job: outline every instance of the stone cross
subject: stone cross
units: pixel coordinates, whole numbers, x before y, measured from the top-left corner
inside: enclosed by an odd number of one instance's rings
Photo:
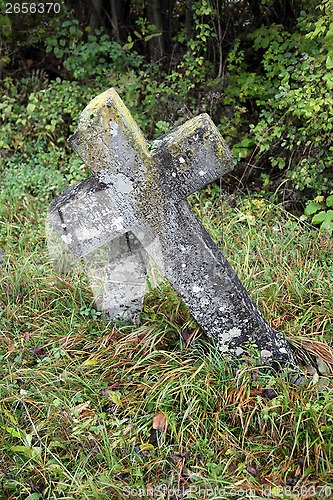
[[[174,287],[208,337],[214,341],[219,351],[231,357],[243,357],[252,347],[260,351],[263,364],[270,365],[277,363],[294,365],[293,351],[284,337],[269,326],[225,258],[191,210],[186,197],[233,169],[233,157],[217,129],[207,114],[201,114],[162,137],[149,144],[114,89],[110,89],[93,99],[81,115],[77,131],[69,141],[93,173],[91,177],[71,188],[52,203],[48,217],[49,223],[76,256],[88,256],[106,243],[110,247],[105,282],[103,307],[110,319],[133,319],[140,313],[145,292],[148,262],[150,257]]]

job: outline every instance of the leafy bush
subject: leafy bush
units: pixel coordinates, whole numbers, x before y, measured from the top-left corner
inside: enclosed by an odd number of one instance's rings
[[[70,74],[72,78],[83,83],[90,85],[93,79],[94,85],[106,85],[111,74],[125,73],[126,70],[140,67],[143,57],[133,50],[132,52],[127,51],[118,43],[110,39],[108,35],[99,30],[92,34],[89,27],[82,30],[78,21],[74,20],[67,20],[62,23],[62,29],[60,34],[49,36],[45,41],[46,53],[53,53],[58,59],[62,60],[64,66]]]
[[[205,60],[204,55],[206,48],[207,37],[214,36],[214,32],[206,23],[201,20],[200,16],[210,14],[212,10],[207,1],[201,5],[197,2],[193,4],[195,23],[195,34],[188,44],[188,49],[184,56],[174,68],[166,70],[159,62],[151,66],[133,49],[134,43],[131,36],[128,42],[122,46],[118,43],[110,39],[108,35],[99,30],[92,34],[89,28],[82,29],[77,20],[67,20],[63,22],[61,34],[53,34],[46,38],[45,42],[46,52],[51,53],[62,63],[68,74],[68,79],[73,79],[84,86],[94,85],[96,95],[99,87],[104,90],[113,86],[119,91],[124,101],[132,111],[135,118],[151,138],[168,131],[170,127],[169,122],[176,122],[179,118],[178,110],[184,105],[195,113],[197,106],[196,89],[203,84],[212,69],[210,64]],[[154,35],[149,34],[141,39],[146,42]],[[178,37],[179,41],[183,41],[184,34],[180,33]],[[169,117],[167,122],[164,117]],[[141,35],[136,31],[137,36]]]
[[[0,173],[3,188],[18,196],[23,196],[28,194],[42,198],[51,197],[59,193],[70,183],[77,182],[85,175],[81,166],[82,162],[77,156],[73,155],[66,145],[66,139],[74,130],[80,111],[93,96],[95,91],[87,87],[83,89],[78,83],[62,81],[58,79],[50,84],[46,79],[42,79],[36,87],[36,79],[32,77],[21,80],[16,86],[11,79],[6,79],[3,83],[2,96],[0,104],[0,115],[3,125],[0,131],[0,148],[3,158]]]
[[[332,173],[333,151],[332,133],[333,123],[333,100],[332,96],[333,82],[333,55],[328,43],[333,34],[332,24],[333,15],[329,8],[329,1],[321,4],[323,14],[316,22],[303,12],[298,21],[297,30],[291,34],[280,25],[264,26],[247,36],[246,43],[252,43],[250,53],[259,59],[253,65],[253,59],[249,60],[245,43],[239,40],[229,55],[229,75],[223,103],[232,109],[232,118],[221,120],[221,129],[234,143],[233,151],[238,162],[245,161],[250,172],[255,168],[265,171],[265,181],[275,188],[286,179],[290,181],[295,189],[306,199],[331,192],[333,185],[333,177]]]

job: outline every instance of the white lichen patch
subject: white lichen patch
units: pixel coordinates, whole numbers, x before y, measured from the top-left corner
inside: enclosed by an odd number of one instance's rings
[[[237,347],[235,350],[235,355],[237,356],[241,356],[239,355],[243,354],[244,351],[245,350],[240,347]]]
[[[207,297],[204,297],[200,298],[200,305],[204,307],[208,307],[210,303],[210,301]]]
[[[113,219],[111,222],[114,227],[118,230],[123,230],[124,228],[124,221],[123,217],[120,217]]]
[[[231,341],[235,338],[238,338],[242,333],[241,329],[236,327],[234,327],[229,330],[222,333],[219,337],[219,341],[220,345],[226,345],[228,346]]]
[[[97,226],[95,227],[81,227],[77,229],[76,234],[78,240],[81,241],[85,241],[100,237],[101,236],[101,232],[100,228]]]
[[[69,245],[73,242],[71,234],[66,234],[68,235],[61,235],[61,239],[67,244]]]
[[[109,128],[109,134],[114,137],[117,136],[118,132],[119,126],[117,123],[113,122],[111,122]]]
[[[123,174],[119,173],[116,176],[115,181],[115,185],[118,191],[124,194],[127,194],[133,190],[133,184],[129,178]]]
[[[272,356],[272,355],[271,351],[263,349],[262,351],[261,349],[261,355],[263,360],[269,358],[273,357]]]
[[[144,231],[140,231],[140,230],[136,232],[135,233],[135,234],[138,240],[142,241],[143,239],[144,241],[145,236],[146,236]]]
[[[239,337],[242,333],[241,329],[236,327],[234,327],[228,331],[228,334],[230,337],[231,338]]]

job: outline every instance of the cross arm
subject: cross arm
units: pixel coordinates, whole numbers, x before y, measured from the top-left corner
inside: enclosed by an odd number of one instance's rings
[[[152,154],[159,164],[161,178],[170,185],[173,181],[181,190],[183,195],[187,196],[199,189],[203,188],[207,184],[219,178],[233,169],[233,157],[217,128],[207,114],[201,114],[185,123],[168,134],[152,143]]]
[[[121,208],[122,204],[122,200],[118,198],[113,189],[97,180],[94,176],[69,189],[63,194],[54,200],[50,207],[48,215],[48,222],[51,227],[62,239],[68,246],[73,253],[79,257],[85,256],[98,248],[105,243],[125,233],[130,230],[130,215],[127,209],[127,217]]]

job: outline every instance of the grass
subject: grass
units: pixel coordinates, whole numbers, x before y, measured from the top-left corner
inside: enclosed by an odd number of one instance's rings
[[[221,358],[207,342],[172,288],[165,282],[146,297],[141,326],[119,326],[102,321],[93,306],[92,296],[86,278],[79,274],[60,275],[52,267],[46,250],[44,225],[47,203],[23,196],[18,199],[2,192],[0,211],[0,246],[6,256],[0,274],[0,482],[0,498],[15,500],[54,499],[193,498],[200,499],[249,498],[290,499],[331,498],[333,490],[332,463],[333,395],[331,378],[333,323],[332,260],[333,240],[259,198],[242,197],[224,200],[222,218],[216,187],[210,187],[191,198],[193,208],[204,222],[213,238],[220,244],[223,220],[225,254],[269,321],[286,335],[297,348],[303,361],[315,364],[317,357],[324,359],[326,373],[309,375],[302,386],[293,385],[287,372],[279,376],[261,372],[250,359],[236,368]],[[159,428],[153,429],[153,420],[159,413],[166,417]]]

